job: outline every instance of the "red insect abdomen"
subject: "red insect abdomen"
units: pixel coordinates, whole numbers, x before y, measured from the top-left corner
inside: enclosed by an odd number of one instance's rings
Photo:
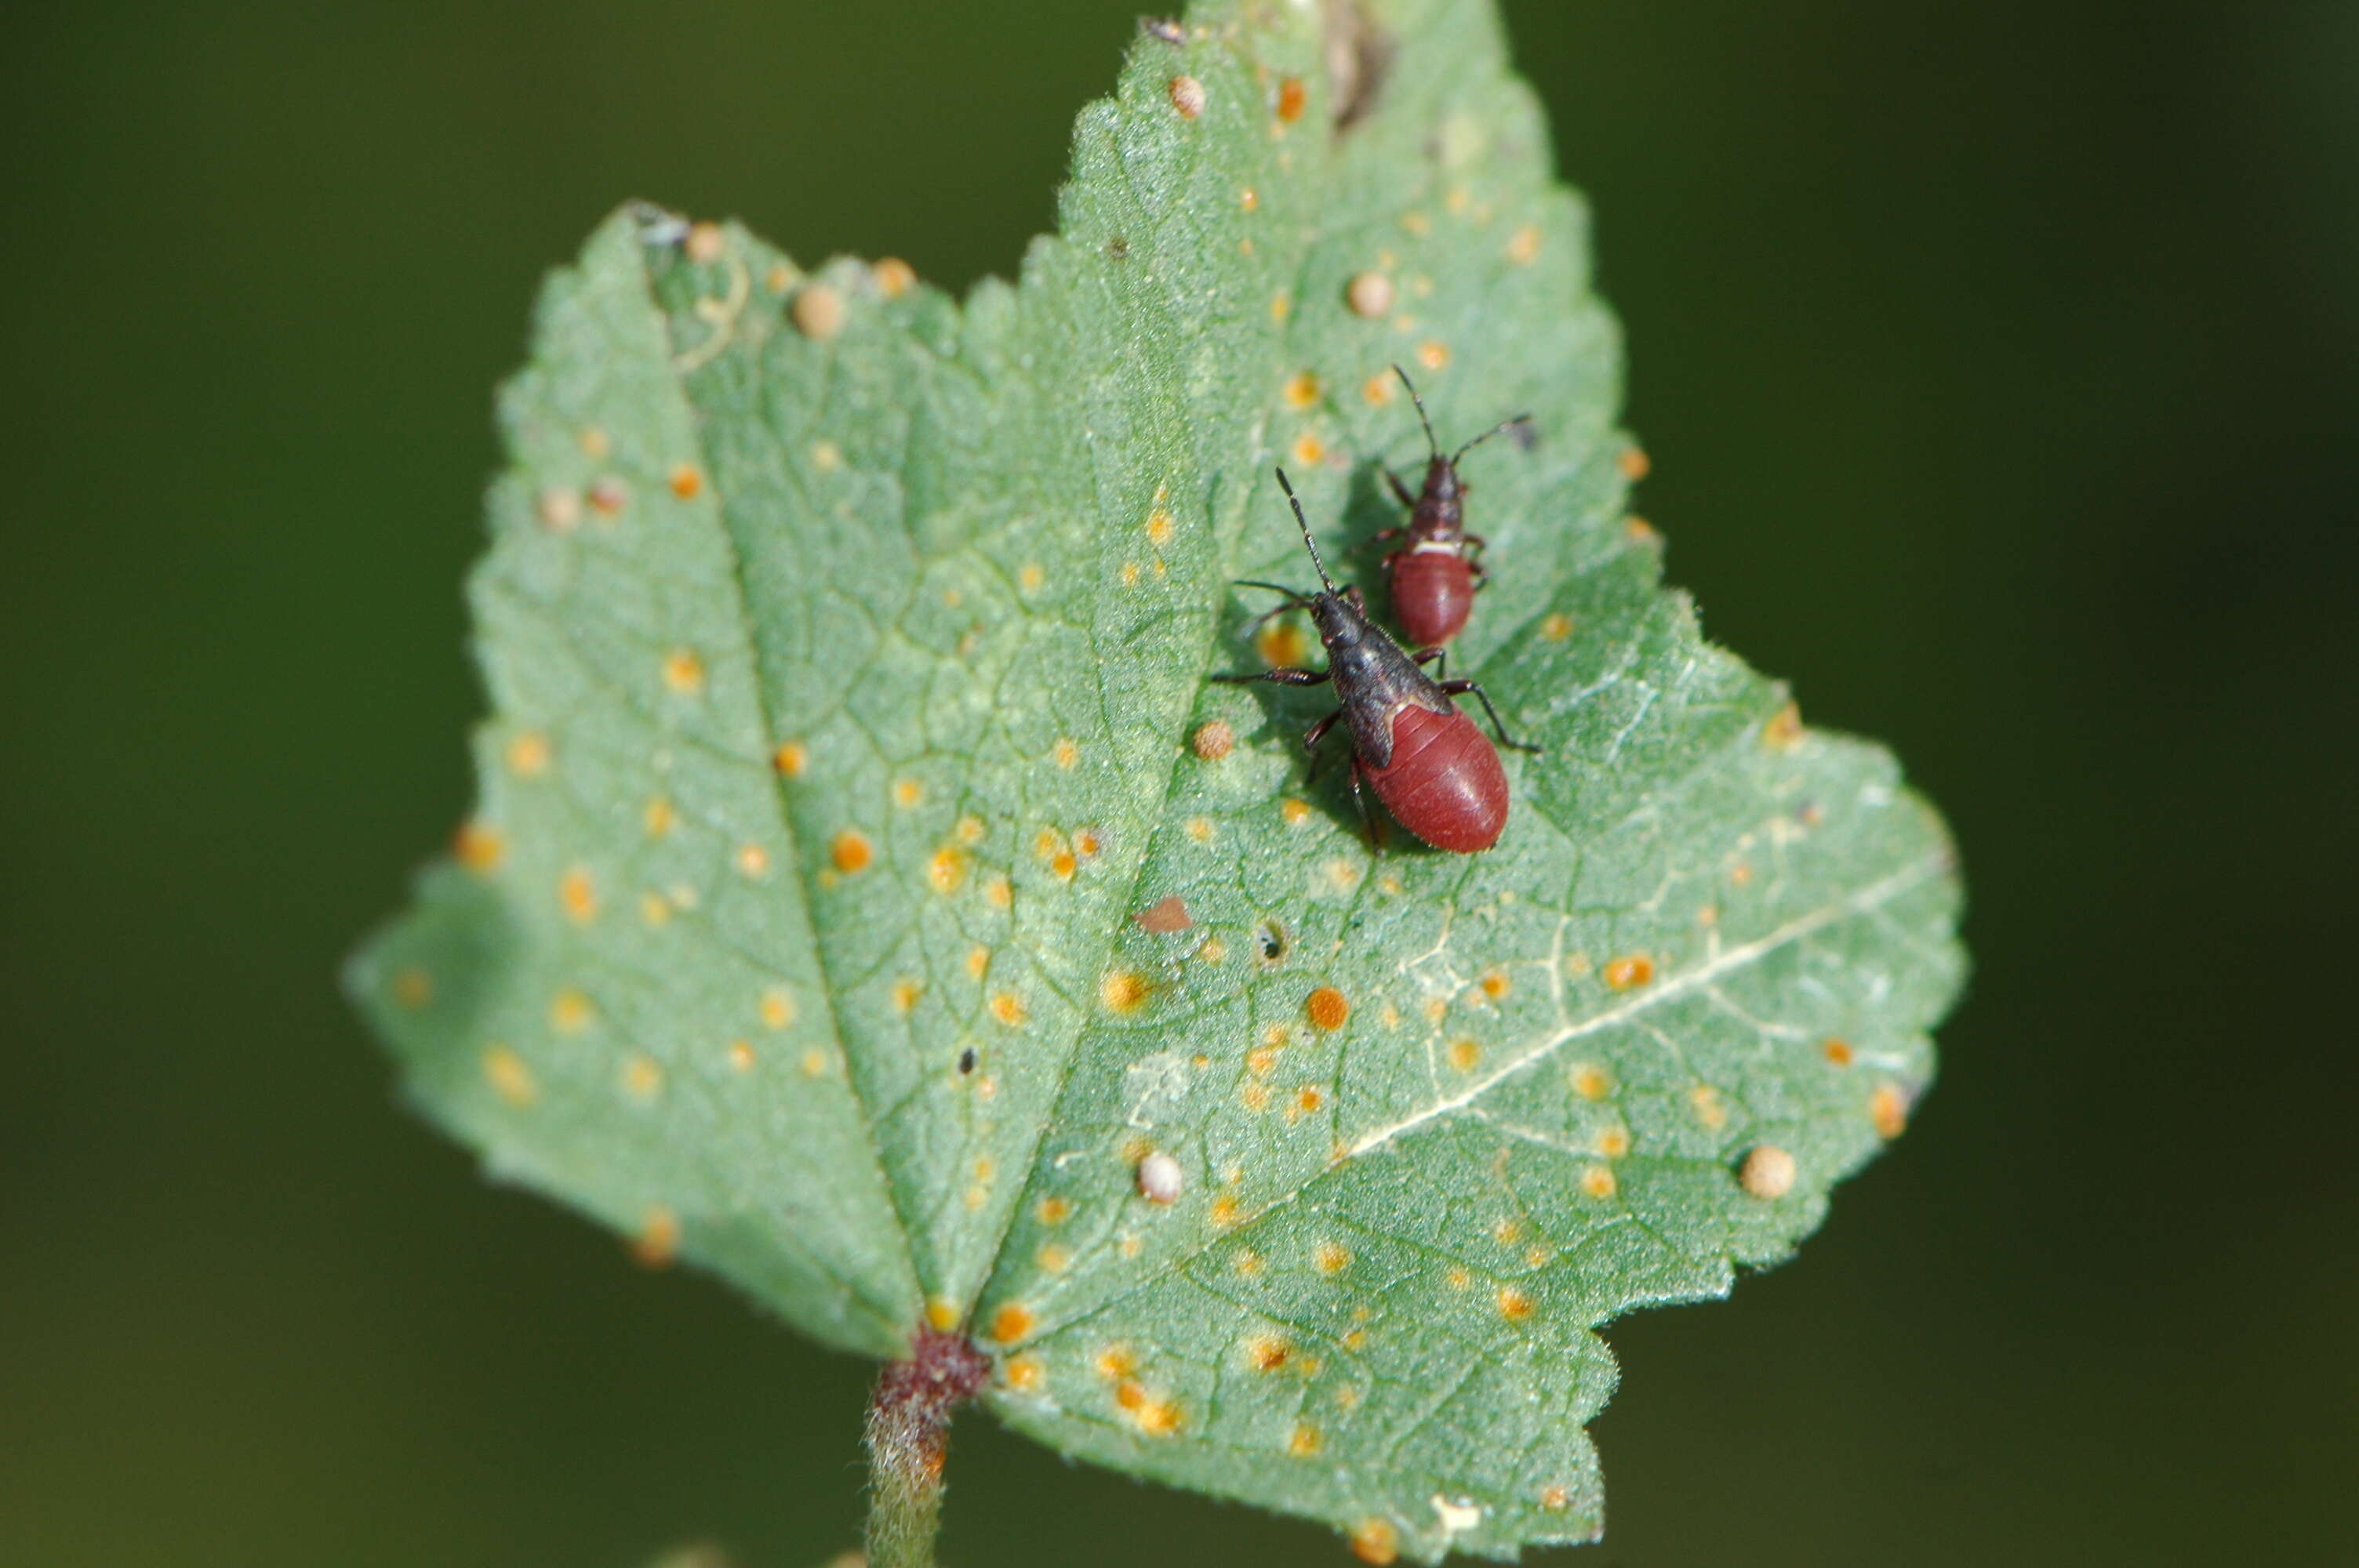
[[[1470,564],[1460,552],[1408,549],[1388,557],[1393,611],[1412,645],[1419,648],[1442,645],[1460,632],[1467,621],[1475,590]]]
[[[1364,775],[1397,822],[1436,849],[1463,853],[1485,850],[1497,842],[1508,813],[1508,784],[1495,747],[1464,713],[1453,711],[1444,716],[1413,705],[1401,708],[1395,719],[1393,762],[1384,769],[1365,768]]]

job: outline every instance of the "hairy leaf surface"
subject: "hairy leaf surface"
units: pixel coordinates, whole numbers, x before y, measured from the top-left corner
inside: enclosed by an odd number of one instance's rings
[[[725,1277],[829,1345],[890,1357],[923,1325],[964,1328],[997,1357],[996,1412],[1063,1453],[1334,1523],[1371,1562],[1593,1538],[1603,1518],[1598,1461],[1583,1429],[1615,1381],[1596,1325],[1633,1307],[1724,1293],[1737,1267],[1777,1260],[1822,1217],[1828,1188],[1898,1130],[1933,1069],[1928,1037],[1959,982],[1951,854],[1940,822],[1873,745],[1803,729],[1781,689],[1702,640],[1688,601],[1659,585],[1659,537],[1626,514],[1616,330],[1588,288],[1585,211],[1551,176],[1545,127],[1482,0],[1388,0],[1370,6],[1201,4],[1180,42],[1142,36],[1114,96],[1081,114],[1058,234],[958,304],[890,264],[801,266],[746,232],[627,211],[547,287],[532,360],[501,405],[513,463],[489,499],[494,546],[470,586],[493,714],[479,733],[480,805],[411,911],[356,960],[353,981],[423,1108],[498,1171]],[[1494,579],[1451,657],[1544,752],[1509,759],[1513,815],[1498,849],[1473,858],[1364,841],[1339,764],[1308,781],[1299,736],[1332,699],[1205,682],[1317,644],[1234,578],[1303,581],[1308,567],[1269,470],[1291,471],[1332,565],[1382,600],[1375,531],[1399,521],[1379,472],[1424,455],[1394,363],[1416,375],[1446,440],[1528,409],[1535,439],[1485,445],[1466,464]],[[1175,1201],[1142,1195],[1139,1163],[1177,1161]]]

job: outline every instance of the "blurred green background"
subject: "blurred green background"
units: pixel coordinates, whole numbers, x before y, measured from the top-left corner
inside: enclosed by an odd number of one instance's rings
[[[1612,1330],[1626,1378],[1599,1428],[1613,1500],[1603,1564],[2306,1563],[2359,1560],[2359,1179],[2348,962],[2359,593],[2359,5],[1516,0],[1509,22],[1600,226],[1603,281],[1632,342],[1631,419],[1658,465],[1640,495],[1716,635],[1795,684],[1810,718],[1890,740],[1965,846],[1977,979],[1943,1039],[1945,1078],[1894,1154],[1849,1186],[1798,1265],[1744,1283],[1732,1303],[1638,1316]],[[0,24],[0,121],[9,150],[6,553],[0,559],[0,1563],[35,1564],[618,1564],[690,1538],[725,1541],[751,1568],[809,1568],[854,1539],[864,1367],[814,1353],[707,1280],[633,1269],[615,1238],[478,1177],[469,1158],[408,1117],[333,983],[337,963],[467,806],[463,730],[479,711],[457,583],[479,546],[492,385],[517,363],[536,278],[625,196],[745,219],[802,255],[897,253],[951,286],[1008,268],[1050,214],[1071,114],[1110,85],[1140,0],[973,5],[19,5]],[[974,1418],[957,1432],[949,1550],[957,1565],[1343,1562],[1323,1532],[1067,1466]]]

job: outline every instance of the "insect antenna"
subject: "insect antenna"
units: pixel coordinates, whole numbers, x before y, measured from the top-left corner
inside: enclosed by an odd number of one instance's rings
[[[1405,370],[1396,362],[1392,367],[1411,398],[1419,416],[1429,441],[1430,453],[1436,458],[1440,456],[1437,438],[1419,394]]]
[[[1489,438],[1530,423],[1531,414],[1524,413],[1511,417],[1477,436],[1460,448],[1451,460],[1452,467],[1472,449]]]
[[[1288,501],[1297,518],[1303,540],[1326,592],[1332,596],[1338,592],[1327,573],[1311,535],[1304,511],[1282,468],[1275,470],[1277,480]]]

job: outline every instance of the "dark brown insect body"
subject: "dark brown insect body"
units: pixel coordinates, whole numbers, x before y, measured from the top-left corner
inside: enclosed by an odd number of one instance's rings
[[[1334,682],[1341,706],[1306,732],[1305,747],[1314,749],[1341,718],[1352,740],[1353,793],[1365,782],[1401,826],[1437,849],[1463,853],[1487,849],[1498,840],[1508,814],[1508,785],[1495,749],[1451,699],[1458,693],[1473,693],[1482,702],[1502,743],[1536,751],[1506,738],[1486,695],[1473,680],[1435,681],[1420,666],[1444,654],[1439,647],[1408,654],[1368,618],[1356,588],[1339,592],[1325,573],[1298,500],[1281,470],[1277,477],[1292,504],[1322,584],[1322,590],[1307,596],[1276,584],[1254,583],[1288,595],[1289,605],[1309,609],[1329,658],[1325,671],[1279,667],[1256,675],[1213,676],[1216,681],[1306,686]]]
[[[1483,440],[1528,421],[1528,415],[1519,415],[1482,434],[1451,455],[1441,454],[1420,397],[1406,373],[1396,364],[1395,371],[1408,390],[1428,436],[1430,454],[1420,492],[1414,496],[1388,468],[1385,477],[1397,498],[1411,513],[1408,525],[1380,532],[1378,539],[1407,536],[1409,542],[1386,557],[1394,614],[1414,645],[1442,646],[1464,627],[1484,573],[1476,558],[1486,542],[1463,531],[1463,503],[1470,488],[1458,473],[1457,462]]]

